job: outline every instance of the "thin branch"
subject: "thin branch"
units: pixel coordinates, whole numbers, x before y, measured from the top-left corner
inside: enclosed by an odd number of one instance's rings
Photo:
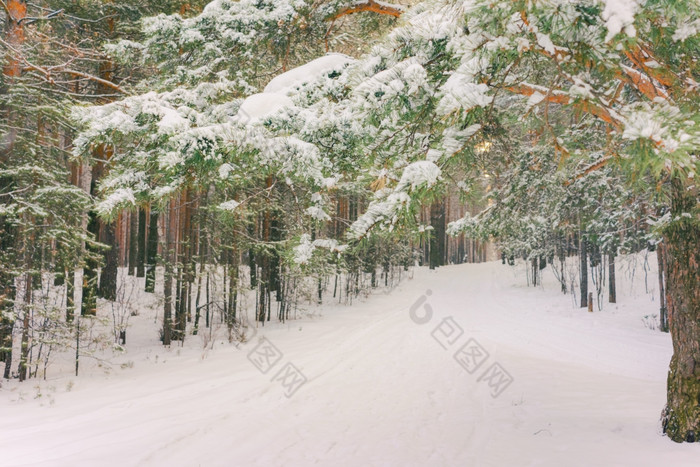
[[[108,58],[108,55],[101,52],[88,49],[79,48],[79,47],[73,44],[68,44],[42,33],[36,30],[35,34],[42,39],[47,42],[54,44],[75,54],[79,58],[86,60],[85,56],[90,56],[95,57],[95,61],[103,61]]]
[[[76,70],[68,69],[63,70],[58,70],[59,73],[64,73],[69,74],[73,76],[81,77],[97,83],[114,90],[122,94],[129,94],[117,84],[107,80],[85,73]]]
[[[17,25],[25,23],[28,24],[32,24],[39,21],[47,21],[55,18],[59,15],[65,10],[60,9],[50,12],[47,16],[41,17],[25,17],[18,20]]]
[[[10,19],[14,20],[14,18],[11,13],[9,8],[5,2],[4,0],[0,0],[0,4],[1,4],[4,10]]]
[[[570,180],[564,182],[564,186],[569,186],[574,182],[599,169],[605,166],[609,162],[614,159],[612,156],[605,156],[594,163],[587,167],[581,172],[577,174]]]
[[[118,13],[108,15],[95,19],[90,19],[73,16],[68,14],[64,12],[63,15],[66,17],[77,21],[91,23],[97,23],[102,21],[106,19],[112,18],[119,17]],[[27,4],[41,10],[48,11],[53,11],[49,9],[40,5],[28,2]]]
[[[28,59],[9,43],[0,38],[0,44],[6,48],[14,54],[16,58],[24,63],[26,69],[39,73],[41,77],[51,84],[55,84],[51,75],[54,73],[69,74],[73,76],[84,78],[97,83],[114,90],[122,94],[129,94],[117,84],[107,80],[76,70],[65,68],[72,60],[69,61],[62,65],[58,65],[49,67],[42,67],[31,63]]]

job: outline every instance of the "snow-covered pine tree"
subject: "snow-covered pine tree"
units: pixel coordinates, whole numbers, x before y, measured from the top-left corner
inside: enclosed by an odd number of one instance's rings
[[[352,58],[341,54],[322,55],[326,47],[346,48],[341,38],[355,38],[355,52],[360,40],[377,34],[377,21],[362,21],[359,14],[355,25],[330,28],[335,19],[362,11],[385,12],[391,22],[400,7],[370,2],[356,11],[346,10],[347,2],[326,2],[316,6],[302,2],[243,2],[214,1],[193,19],[164,15],[144,20],[145,39],[139,43],[120,41],[107,48],[120,60],[131,60],[134,55],[159,71],[141,83],[136,89],[157,89],[110,104],[77,112],[77,117],[87,126],[77,142],[76,151],[83,154],[102,144],[114,150],[109,173],[100,185],[104,198],[97,208],[104,217],[115,216],[121,209],[150,205],[172,217],[185,196],[198,207],[190,214],[213,224],[204,226],[204,244],[181,249],[190,243],[183,232],[174,241],[180,260],[171,274],[177,275],[177,289],[192,287],[195,256],[200,263],[200,271],[205,261],[224,264],[223,314],[235,317],[239,257],[248,258],[251,286],[258,288],[257,318],[262,321],[270,318],[270,292],[274,292],[283,309],[287,279],[292,280],[292,271],[307,263],[307,257],[292,254],[305,238],[313,238],[312,249],[337,254],[338,241],[319,237],[332,233],[324,227],[332,220],[327,211],[339,193],[356,193],[355,185],[343,183],[356,168],[351,150],[363,130],[347,116],[332,116],[331,103],[341,99],[348,82],[341,74]],[[190,295],[186,290],[174,304],[189,307]],[[212,230],[216,226],[228,225],[226,236]],[[265,91],[242,98],[265,85]],[[280,69],[289,71],[269,81]],[[184,326],[184,320],[177,318],[175,326]],[[289,68],[319,57],[297,68]]]
[[[125,93],[120,84],[131,72],[125,68],[115,69],[108,55],[97,48],[106,37],[132,36],[136,33],[131,23],[148,11],[152,13],[167,8],[179,9],[181,2],[141,2],[137,5],[127,2],[98,1],[84,2],[10,0],[2,3],[5,26],[0,37],[2,59],[0,81],[0,208],[0,242],[2,246],[0,272],[0,360],[5,363],[4,376],[9,377],[16,369],[20,378],[28,377],[33,348],[39,348],[47,329],[58,329],[74,320],[75,271],[89,261],[97,265],[106,250],[95,242],[97,229],[87,233],[86,213],[94,206],[89,194],[91,159],[76,161],[70,156],[75,127],[70,120],[70,108],[78,102],[96,102]],[[57,313],[38,302],[33,306],[34,298],[44,296],[46,279],[52,275],[57,286],[62,286],[63,312]],[[19,358],[13,354],[13,339],[15,350],[21,349]]]

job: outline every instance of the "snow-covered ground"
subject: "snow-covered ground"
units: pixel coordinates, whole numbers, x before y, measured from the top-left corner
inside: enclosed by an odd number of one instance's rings
[[[391,293],[379,293],[349,306],[323,306],[304,318],[260,329],[249,342],[236,347],[223,343],[223,329],[213,341],[191,336],[183,348],[161,349],[155,341],[158,322],[147,306],[131,323],[149,331],[130,331],[124,365],[106,373],[95,367],[77,379],[59,371],[45,382],[4,382],[0,392],[0,465],[101,466],[161,465],[180,466],[273,466],[282,465],[379,466],[696,466],[700,460],[700,445],[678,445],[660,435],[659,416],[665,400],[665,379],[672,348],[669,335],[650,329],[643,318],[658,313],[655,267],[648,272],[648,294],[639,255],[634,280],[630,281],[631,259],[618,263],[619,303],[591,313],[573,306],[571,295],[561,295],[553,278],[546,272],[543,287],[525,287],[524,266],[513,268],[494,263],[442,267],[437,272],[421,268]]]

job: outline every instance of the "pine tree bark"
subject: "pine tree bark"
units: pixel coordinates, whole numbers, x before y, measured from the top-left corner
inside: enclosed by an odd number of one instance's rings
[[[667,282],[666,287],[666,303],[668,308],[670,329],[674,352],[670,365],[667,383],[667,404],[664,410],[662,420],[664,432],[675,442],[700,442],[700,244],[700,220],[697,216],[698,200],[697,188],[692,191],[687,190],[683,182],[676,178],[672,180],[671,224],[667,227],[664,235]]]
[[[27,5],[25,0],[8,0],[5,2],[7,15],[6,26],[6,40],[13,48],[18,49],[24,41],[25,36],[24,31],[24,27],[22,21],[25,19],[27,11]],[[3,74],[8,77],[20,77],[22,70],[21,62],[15,57],[8,53],[8,58],[3,69]]]

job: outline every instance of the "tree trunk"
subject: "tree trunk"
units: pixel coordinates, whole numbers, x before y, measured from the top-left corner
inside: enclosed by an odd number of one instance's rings
[[[581,235],[580,242],[580,247],[579,251],[580,261],[580,296],[581,294],[580,307],[583,308],[588,308],[588,279],[587,248],[587,243],[585,239]]]
[[[163,335],[163,345],[167,346],[171,344],[172,316],[173,296],[172,297],[173,274],[173,237],[176,226],[172,200],[170,209],[167,216],[168,224],[165,229],[165,238],[163,256],[165,270],[164,275],[164,302]]]
[[[237,294],[239,267],[239,257],[238,250],[234,244],[233,248],[229,253],[229,291],[227,317],[226,321],[229,331],[229,337],[231,333],[236,321],[236,311],[238,298]]]
[[[536,287],[538,285],[538,281],[539,267],[538,260],[537,258],[533,258],[531,259],[532,271],[532,285]]]
[[[15,48],[20,48],[24,40],[24,27],[22,20],[26,18],[27,9],[26,0],[9,0],[5,1],[7,14],[5,36],[8,43]],[[11,55],[13,54],[8,54],[8,58],[3,69],[3,74],[8,77],[20,77],[22,70],[22,63],[16,58]]]
[[[687,191],[682,181],[676,178],[672,180],[671,216],[673,220],[664,232],[666,275],[667,273],[666,302],[669,313],[669,321],[674,353],[670,363],[667,385],[667,404],[663,413],[663,431],[675,442],[693,442],[700,441],[700,244],[700,221],[697,217],[698,198],[696,190]]]
[[[66,322],[70,323],[74,320],[75,306],[74,296],[75,288],[75,271],[74,266],[70,265],[66,273]]]
[[[14,301],[13,298],[16,294],[15,277],[12,273],[4,268],[0,268],[0,362],[5,362],[5,368],[3,374],[4,378],[9,379],[13,358],[13,331],[15,323]],[[8,251],[14,248],[17,244],[17,236],[15,235],[17,228],[0,217],[0,226],[2,230],[0,237],[0,251]],[[1,178],[0,181],[5,182]]]
[[[609,277],[609,303],[616,303],[616,287],[615,264],[615,253],[611,251],[608,255]]]
[[[138,224],[137,247],[138,251],[137,256],[136,277],[145,277],[146,248],[146,213],[145,209],[141,208],[138,211]]]
[[[83,276],[82,298],[81,315],[85,316],[88,315],[95,316],[97,308],[97,273],[98,263],[95,257],[98,253],[97,249],[89,244],[86,249],[87,254]],[[89,233],[93,234],[93,238],[97,241],[98,233],[98,221],[95,213],[92,210],[88,215],[89,219],[87,229]]]
[[[117,282],[119,255],[119,245],[117,244],[115,232],[115,223],[104,223],[102,231],[103,235],[102,241],[110,248],[104,253],[105,263],[100,276],[100,281],[98,291],[98,296],[110,301],[115,301],[117,293]]]
[[[566,256],[565,249],[563,243],[565,240],[561,238],[559,245],[557,249],[557,255],[560,265],[560,275],[561,292],[566,295],[567,292],[566,268],[565,266]],[[554,261],[552,267],[554,270]]]
[[[444,265],[445,249],[445,205],[443,200],[433,202],[430,209],[430,221],[433,228],[430,237],[430,250],[429,265],[430,269],[434,269],[437,267]]]
[[[665,247],[664,243],[659,243],[656,248],[658,269],[659,291],[660,321],[660,328],[662,332],[669,332],[669,327],[667,309],[665,297],[665,259],[664,251]]]
[[[5,362],[5,367],[3,377],[9,380],[12,363],[13,331],[14,327],[13,310],[13,300],[10,298],[15,294],[14,277],[10,274],[1,274],[0,279],[2,282],[2,290],[0,290],[0,362]]]
[[[153,293],[155,289],[156,267],[156,261],[158,246],[158,212],[151,208],[150,214],[148,236],[146,263],[146,269],[145,274],[146,278],[145,283],[145,292]]]
[[[25,275],[23,313],[22,335],[21,340],[20,358],[18,370],[20,382],[26,380],[29,375],[28,368],[30,363],[29,360],[29,333],[31,322],[32,295],[33,278],[32,274],[28,272]]]
[[[138,212],[133,212],[129,214],[129,234],[128,267],[128,275],[135,275],[137,266],[138,244],[138,232],[139,228],[138,223]]]

